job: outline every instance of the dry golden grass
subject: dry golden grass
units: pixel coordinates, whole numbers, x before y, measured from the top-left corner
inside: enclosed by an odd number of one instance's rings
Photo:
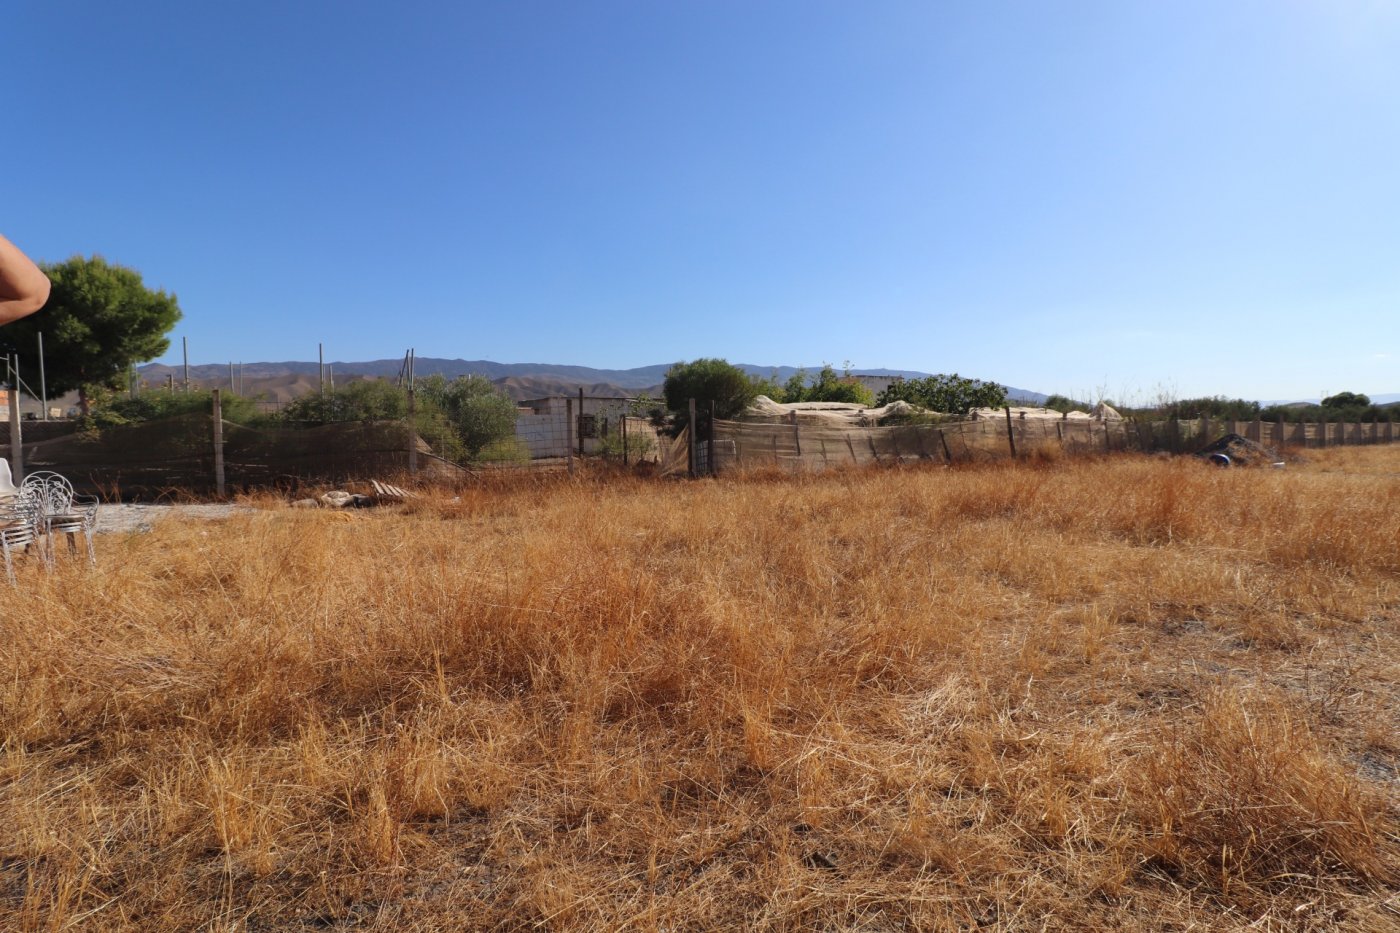
[[[1287,471],[1219,471],[1197,463],[1136,458],[676,483],[611,478],[504,481],[395,512],[329,513],[272,508],[217,523],[163,523],[151,534],[100,540],[100,570],[21,568],[21,586],[0,596],[0,929],[181,930],[748,929],[953,930],[1397,929],[1400,925],[1400,448],[1327,452]]]

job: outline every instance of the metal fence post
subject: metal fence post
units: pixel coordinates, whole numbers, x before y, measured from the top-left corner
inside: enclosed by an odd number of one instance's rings
[[[574,470],[573,432],[574,428],[574,419],[573,398],[566,398],[566,409],[565,442],[568,472],[572,475]]]
[[[416,475],[418,468],[418,458],[416,424],[416,396],[414,388],[410,387],[407,392],[407,442],[408,446],[407,455],[408,468],[410,475]]]
[[[709,403],[707,434],[707,473],[712,476],[717,474],[715,458],[715,403],[712,398]]]
[[[695,450],[695,440],[697,431],[696,416],[697,408],[695,398],[690,398],[688,403],[687,445],[688,465],[688,473],[690,478],[694,479],[697,475],[697,468]]]
[[[220,390],[214,387],[211,391],[211,406],[213,437],[214,471],[216,494],[221,498],[226,496],[225,467],[223,453],[222,411]]]

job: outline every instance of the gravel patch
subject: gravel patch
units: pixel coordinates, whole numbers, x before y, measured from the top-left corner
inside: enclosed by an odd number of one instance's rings
[[[250,507],[224,503],[202,504],[172,504],[116,503],[99,506],[95,532],[99,534],[143,532],[151,531],[153,524],[165,518],[176,517],[187,519],[214,520],[225,519],[237,513],[253,511]]]

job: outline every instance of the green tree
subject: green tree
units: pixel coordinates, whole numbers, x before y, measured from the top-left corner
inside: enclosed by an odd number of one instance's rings
[[[438,374],[422,380],[418,385],[418,397],[441,411],[448,423],[452,425],[469,459],[478,459],[488,449],[514,437],[517,414],[516,403],[499,390],[487,377],[479,375],[462,376],[449,381]]]
[[[1329,409],[1346,409],[1365,408],[1371,404],[1370,398],[1366,394],[1344,391],[1324,398],[1321,402],[1321,407]]]
[[[714,403],[715,417],[722,419],[733,418],[745,410],[759,394],[758,383],[742,370],[722,359],[714,358],[702,358],[686,363],[677,363],[668,370],[663,385],[663,395],[667,410],[673,414],[673,431],[678,434],[688,425],[688,401],[695,398],[702,428],[706,425],[710,404]]]
[[[42,311],[8,325],[0,332],[11,350],[24,356],[36,351],[36,333],[44,333],[46,379],[49,392],[53,397],[77,389],[84,415],[90,413],[90,397],[95,390],[120,386],[132,365],[158,357],[169,348],[168,333],[182,317],[175,295],[146,287],[139,271],[109,262],[99,256],[75,256],[65,261],[41,266],[53,284],[49,300]]]
[[[1000,384],[962,377],[955,373],[951,375],[940,374],[918,379],[901,379],[888,386],[877,399],[877,404],[882,406],[900,400],[940,413],[965,415],[975,408],[1000,407],[1006,403],[1006,388]]]

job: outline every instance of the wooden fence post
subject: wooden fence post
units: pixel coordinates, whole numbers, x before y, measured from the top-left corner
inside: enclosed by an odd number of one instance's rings
[[[799,467],[801,466],[800,461],[802,453],[800,434],[797,412],[793,411],[789,413],[792,426],[797,457],[799,458]]]
[[[1010,406],[1004,406],[1010,453],[1012,460],[1017,459],[1017,454],[1014,437],[1013,423]]]
[[[7,390],[9,413],[12,482],[17,486],[21,483],[25,474],[23,460],[21,423],[19,408],[19,393],[17,387]]]
[[[211,390],[212,426],[213,432],[214,475],[217,495],[221,498],[226,496],[225,473],[223,450],[222,414],[220,390],[216,388]]]
[[[620,418],[620,424],[623,453],[623,463],[625,467],[629,464],[628,435],[628,418],[625,408]]]
[[[1319,445],[1322,449],[1327,447],[1327,418],[1323,416],[1318,425],[1318,431]]]

